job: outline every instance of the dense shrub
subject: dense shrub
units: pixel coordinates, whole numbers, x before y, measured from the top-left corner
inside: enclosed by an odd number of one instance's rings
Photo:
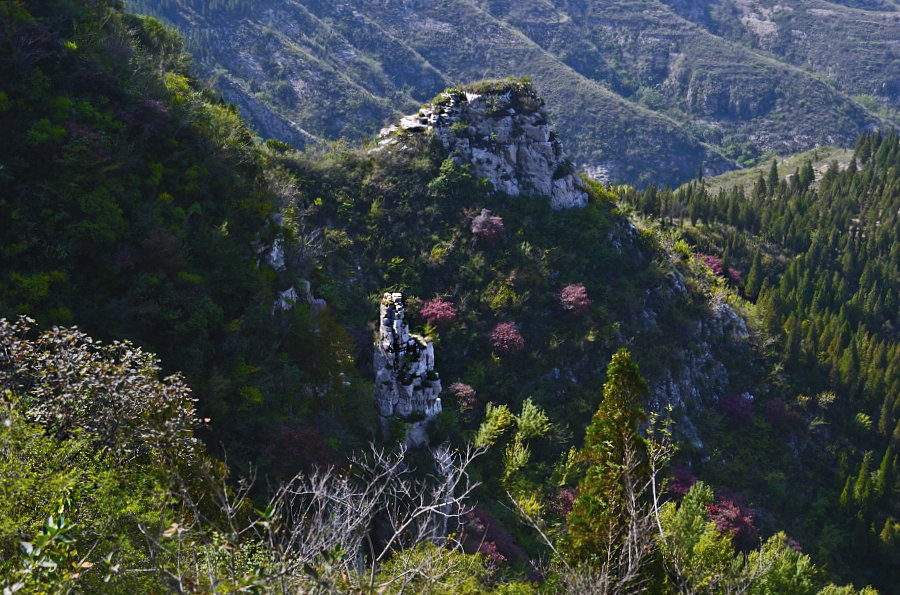
[[[745,552],[759,545],[759,530],[754,526],[755,512],[752,508],[741,506],[731,499],[725,498],[720,498],[714,503],[709,505],[707,510],[710,520],[714,521],[720,532],[730,534],[735,548]]]
[[[694,258],[712,270],[715,275],[723,275],[723,263],[721,258],[711,255],[700,253],[695,253]]]
[[[524,350],[525,342],[521,334],[517,329],[514,322],[505,322],[496,324],[491,334],[491,339],[494,350],[501,354],[508,355],[514,355]]]
[[[720,400],[718,406],[719,411],[734,424],[744,424],[750,422],[752,414],[752,399],[742,395],[733,394],[724,396]]]
[[[439,330],[444,329],[455,321],[457,316],[454,307],[452,303],[441,298],[436,298],[427,301],[421,306],[420,314],[427,322]]]
[[[550,500],[548,508],[553,513],[565,517],[572,511],[577,494],[577,490],[572,487],[564,487],[558,489],[553,495]]]
[[[668,486],[668,492],[677,498],[682,498],[689,492],[693,485],[697,482],[698,478],[692,474],[688,468],[680,465],[674,465],[671,469],[673,477]]]
[[[476,404],[476,391],[470,385],[460,382],[453,382],[448,388],[449,392],[456,398],[461,411],[468,411],[474,408]]]
[[[481,213],[472,219],[471,227],[471,231],[478,240],[490,247],[495,247],[501,243],[504,238],[504,223],[501,217],[493,215],[491,211],[487,209],[482,209]]]
[[[588,296],[585,286],[581,283],[568,285],[561,290],[558,299],[564,311],[572,318],[577,318],[587,312],[592,302]]]

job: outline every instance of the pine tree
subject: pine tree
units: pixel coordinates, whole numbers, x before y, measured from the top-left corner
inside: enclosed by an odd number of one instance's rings
[[[875,494],[878,499],[883,500],[890,497],[893,491],[894,485],[894,473],[892,449],[888,446],[883,457],[878,470],[876,478],[875,490]]]
[[[763,177],[761,171],[753,188],[752,197],[755,200],[761,200],[767,196],[767,188],[766,183]]]
[[[643,396],[647,394],[648,388],[628,350],[622,348],[614,355],[607,369],[608,379],[603,388],[603,399],[587,429],[581,459],[588,467],[585,477],[579,486],[579,492],[568,518],[568,534],[565,548],[574,560],[587,560],[595,556],[605,557],[607,552],[615,550],[620,544],[615,542],[621,535],[626,523],[623,478],[623,466],[627,450],[633,450],[642,460],[646,455],[646,444],[638,432],[639,424],[646,418],[640,407]]]
[[[767,187],[770,194],[773,194],[779,183],[779,176],[777,166],[777,160],[773,159],[768,175],[767,182]]]

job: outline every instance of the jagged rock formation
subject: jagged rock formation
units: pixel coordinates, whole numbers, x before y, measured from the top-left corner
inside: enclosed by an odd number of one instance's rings
[[[404,320],[405,312],[402,293],[385,293],[380,308],[380,328],[374,356],[374,366],[376,374],[375,389],[375,403],[385,429],[391,417],[407,418],[411,426],[407,434],[407,443],[413,447],[427,443],[426,422],[442,410],[440,397],[441,383],[438,375],[434,370],[434,345],[421,336],[409,333],[408,326]]]
[[[490,86],[450,89],[437,96],[433,103],[425,106],[416,114],[402,118],[398,126],[392,126],[381,130],[382,146],[399,143],[397,132],[414,134],[432,131],[444,146],[459,163],[471,163],[473,176],[488,179],[495,189],[511,196],[550,196],[553,209],[581,207],[587,203],[588,197],[571,161],[566,156],[560,142],[549,126],[544,102],[527,83],[503,81]]]
[[[315,313],[325,309],[326,305],[326,301],[321,298],[315,298],[312,292],[310,282],[306,280],[300,280],[299,285],[301,289],[299,291],[295,285],[292,285],[285,290],[278,292],[273,308],[273,310],[288,311],[293,309],[294,305],[303,302],[307,303],[310,307],[310,312]]]

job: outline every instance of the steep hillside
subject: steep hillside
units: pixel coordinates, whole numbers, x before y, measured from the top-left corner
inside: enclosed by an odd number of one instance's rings
[[[0,2],[0,125],[7,135],[0,151],[0,247],[0,581],[8,592],[403,592],[490,593],[581,592],[606,584],[610,591],[816,593],[829,579],[778,530],[789,520],[822,560],[859,556],[862,570],[837,568],[855,577],[883,567],[875,579],[891,585],[891,546],[898,530],[891,516],[896,472],[888,449],[874,474],[871,456],[846,448],[847,483],[821,534],[819,513],[789,516],[795,470],[807,489],[820,486],[798,456],[798,439],[817,434],[785,431],[797,414],[780,392],[806,377],[783,378],[763,334],[745,323],[735,275],[718,274],[713,253],[694,255],[673,229],[651,221],[637,229],[619,208],[613,190],[574,173],[539,95],[526,79],[504,79],[451,89],[366,147],[334,142],[327,150],[298,153],[277,139],[256,145],[235,110],[191,78],[178,36],[153,19],[124,14],[116,1],[50,0],[42,3]],[[896,134],[860,141],[858,159],[867,166],[822,178],[822,195],[839,208],[815,210],[803,199],[773,200],[772,237],[800,251],[813,225],[847,229],[852,242],[831,234],[847,274],[862,270],[856,294],[824,326],[843,351],[834,365],[842,389],[861,391],[871,409],[880,382],[895,385],[897,370],[861,365],[875,340],[893,337],[893,282],[893,193],[865,203],[865,224],[853,220],[854,203],[838,204],[844,188],[873,189],[896,172]],[[810,286],[789,266],[782,287],[760,289],[766,334],[787,315],[786,361],[819,353],[800,341],[794,312],[805,312]],[[669,427],[706,486],[681,467],[668,487],[662,480],[671,450]],[[672,216],[672,192],[621,190],[623,196]],[[844,399],[821,396],[797,404],[844,419]],[[812,302],[834,313],[847,288],[832,295],[816,288]],[[406,452],[396,446],[410,427],[432,448]],[[883,406],[874,447],[881,448],[896,412]],[[846,430],[867,438],[872,416],[860,410]],[[814,241],[806,262],[829,269],[828,253]],[[206,7],[245,10],[249,2],[221,0]],[[147,349],[159,351],[164,370],[186,373],[165,377]],[[810,189],[807,170],[786,188]],[[761,488],[747,480],[774,467]],[[838,541],[850,527],[856,553]],[[865,237],[871,259],[850,246]],[[199,437],[223,457],[211,459]],[[78,324],[93,334],[56,326]]]
[[[350,407],[351,419],[338,411],[357,397],[368,399],[367,385],[359,381],[349,360],[350,338],[325,314],[315,328],[334,327],[319,341],[307,307],[286,314],[274,307],[278,295],[311,271],[314,247],[300,246],[279,223],[290,194],[234,108],[197,83],[186,70],[189,60],[177,35],[153,19],[122,14],[101,1],[85,3],[73,0],[25,8],[18,2],[3,4],[0,63],[0,125],[6,136],[0,151],[0,205],[8,215],[0,224],[0,317],[29,314],[42,326],[77,324],[100,340],[128,339],[160,355],[165,371],[182,371],[200,399],[201,414],[214,420],[206,436],[228,443],[232,463],[269,466],[275,455],[255,438],[262,433],[311,431],[310,419],[321,413],[345,440],[335,451],[366,441],[369,430],[366,416]],[[288,472],[310,460],[300,451],[294,459],[272,464]],[[288,412],[304,410],[303,425]],[[346,378],[325,380],[342,368]],[[280,258],[270,258],[274,246],[280,246]],[[327,404],[313,395],[330,396]]]
[[[688,241],[716,257],[707,261],[740,285],[744,296],[755,303],[756,323],[767,339],[773,390],[779,402],[761,407],[754,401],[743,418],[732,418],[733,438],[757,431],[751,412],[784,429],[797,453],[792,462],[774,471],[770,461],[758,467],[745,463],[760,454],[761,443],[750,438],[750,447],[725,464],[710,461],[703,467],[754,492],[790,520],[786,528],[803,542],[816,544],[818,559],[843,576],[870,582],[890,592],[898,582],[897,554],[900,507],[896,482],[897,462],[896,451],[900,442],[900,341],[898,311],[900,300],[900,210],[898,168],[900,153],[897,132],[861,136],[852,157],[817,173],[810,162],[790,168],[778,163],[757,171],[752,188],[735,187],[711,193],[704,184],[692,183],[674,192],[623,194],[639,211],[668,219]],[[790,468],[805,488],[786,496],[779,474]],[[830,546],[835,543],[850,543],[850,549],[839,553]],[[712,435],[722,430],[705,425]]]

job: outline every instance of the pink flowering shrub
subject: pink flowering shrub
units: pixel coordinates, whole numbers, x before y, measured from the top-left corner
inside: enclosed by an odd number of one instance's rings
[[[502,218],[498,216],[493,216],[491,211],[487,209],[482,209],[481,214],[473,218],[471,224],[471,232],[481,241],[491,247],[497,246],[504,238],[504,224]]]
[[[466,552],[471,553],[480,552],[494,565],[507,561],[514,563],[529,559],[527,555],[515,541],[511,534],[504,529],[500,521],[482,509],[476,508],[465,514],[462,520],[465,530],[463,534],[463,546]]]
[[[441,298],[437,298],[424,302],[420,310],[420,315],[430,324],[440,330],[444,329],[455,321],[457,315],[452,303]]]
[[[694,253],[694,259],[707,266],[717,275],[721,276],[723,273],[723,266],[722,259],[715,256],[701,253]]]
[[[448,388],[449,392],[457,399],[461,411],[468,411],[474,408],[476,404],[476,392],[473,387],[467,384],[459,382],[453,382]]]
[[[732,423],[739,424],[744,424],[751,421],[752,411],[752,400],[746,397],[739,395],[733,394],[724,396],[719,400],[718,407],[719,411],[725,415]]]
[[[576,318],[586,313],[591,304],[591,301],[587,294],[585,286],[581,283],[568,285],[561,290],[558,298],[562,307],[571,318]]]
[[[524,349],[525,343],[524,339],[516,327],[514,322],[505,322],[496,324],[491,334],[491,339],[493,347],[498,353],[506,355],[513,355],[519,353]]]
[[[496,566],[506,561],[506,557],[501,553],[499,551],[495,543],[491,541],[486,541],[481,543],[477,551],[483,555],[484,555],[490,565]]]
[[[739,269],[727,268],[727,276],[723,260],[717,256],[700,253],[694,253],[694,258],[711,269],[716,276],[726,276],[729,281],[735,285],[739,284],[742,279],[742,273]]]

